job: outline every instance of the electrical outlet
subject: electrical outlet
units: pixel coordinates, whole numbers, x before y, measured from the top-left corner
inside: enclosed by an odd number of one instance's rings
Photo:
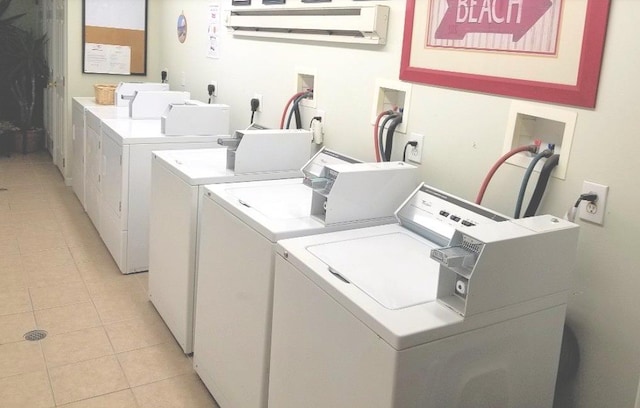
[[[219,96],[218,95],[218,86],[217,81],[213,80],[208,83],[211,85],[213,85],[214,89],[212,96],[215,97]]]
[[[594,193],[598,196],[597,200],[593,203],[582,201],[579,206],[579,215],[582,220],[588,221],[596,224],[603,225],[605,211],[608,192],[608,186],[603,185],[587,181],[583,181],[582,193]]]
[[[257,112],[262,112],[263,104],[262,95],[260,94],[254,93],[252,99],[258,99],[258,103],[259,103],[257,110]]]
[[[414,163],[419,164],[421,163],[423,144],[424,135],[415,133],[411,133],[407,140],[408,142],[415,141],[418,143],[415,147],[411,146],[406,147],[407,151],[406,156],[407,160]]]

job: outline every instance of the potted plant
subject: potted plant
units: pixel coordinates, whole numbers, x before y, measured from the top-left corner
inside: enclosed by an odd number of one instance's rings
[[[21,130],[12,123],[13,122],[7,121],[0,121],[0,155],[5,155],[9,156],[14,149],[15,141],[15,134]]]
[[[34,127],[34,110],[37,103],[41,103],[43,96],[43,90],[48,79],[49,70],[46,58],[46,50],[47,40],[46,35],[38,36],[31,31],[20,28],[13,24],[21,15],[3,18],[12,0],[0,0],[0,71],[5,82],[5,87],[9,89],[15,109],[12,120],[21,130],[16,138],[16,149],[24,153],[38,149],[41,145],[42,131]]]
[[[7,37],[11,41],[7,44],[10,51],[8,63],[11,67],[5,72],[11,93],[18,108],[18,115],[15,122],[21,129],[22,152],[37,150],[41,146],[42,130],[34,127],[34,110],[37,102],[42,101],[43,95],[42,91],[47,82],[49,70],[45,54],[47,40],[46,35],[36,36],[33,32],[20,29],[17,29]]]

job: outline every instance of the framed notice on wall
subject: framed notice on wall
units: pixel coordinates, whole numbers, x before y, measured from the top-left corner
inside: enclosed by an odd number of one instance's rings
[[[129,75],[146,75],[146,66],[147,0],[83,0],[83,73],[91,73]]]
[[[586,107],[595,106],[610,0],[407,0],[404,37],[400,74],[402,80],[501,95]]]

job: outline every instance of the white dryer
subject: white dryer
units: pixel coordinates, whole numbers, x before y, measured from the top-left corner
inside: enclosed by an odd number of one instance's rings
[[[207,186],[203,200],[199,249],[194,352],[194,368],[221,407],[248,408],[265,408],[267,401],[275,243],[280,239],[394,222],[393,211],[417,184],[417,168],[400,162],[376,163],[353,163],[350,159],[323,149],[304,168],[306,178],[239,183]]]
[[[548,408],[552,406],[570,275],[576,254],[578,226],[549,215],[513,220],[423,184],[396,213],[400,224],[373,227],[284,240],[278,242],[275,271],[269,390],[269,406],[281,408],[473,408],[484,407],[521,408],[525,407]]]
[[[205,184],[209,184],[300,177],[302,168],[309,159],[311,133],[306,130],[261,130],[256,129],[236,132],[236,138],[224,138],[224,144],[233,144],[228,148],[154,151],[152,155],[149,219],[149,297],[185,353],[193,353],[193,333],[199,208]],[[236,160],[228,160],[228,156],[238,156]],[[248,153],[251,157],[245,158]]]

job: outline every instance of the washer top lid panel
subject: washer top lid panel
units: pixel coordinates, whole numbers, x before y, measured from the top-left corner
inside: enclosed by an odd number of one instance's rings
[[[239,200],[242,204],[251,208],[270,219],[293,219],[310,217],[310,211],[312,196],[312,190],[307,186],[302,184],[300,180],[291,183],[274,185],[275,184],[246,187],[238,186],[226,189],[227,193]]]
[[[205,186],[205,196],[239,218],[267,239],[273,242],[283,239],[306,235],[323,233],[359,227],[364,227],[389,223],[394,221],[393,217],[344,223],[326,226],[322,222],[311,216],[310,211],[313,189],[303,184],[303,178],[291,178],[278,180],[250,181],[241,183],[211,184]]]
[[[215,147],[217,148],[154,151],[154,156],[165,168],[190,185],[195,186],[207,184],[249,181],[301,177],[301,171],[297,170],[271,171],[241,174],[236,174],[233,170],[227,169],[227,149],[223,147]]]
[[[309,246],[308,251],[327,264],[331,271],[350,282],[387,309],[396,310],[436,300],[439,264],[429,258],[429,253],[435,245],[403,232],[390,233]]]
[[[167,168],[173,173],[193,185],[214,183],[216,178],[228,176],[233,176],[234,172],[226,169],[226,148],[211,148],[209,149],[169,150],[159,151],[154,151],[154,156]]]

